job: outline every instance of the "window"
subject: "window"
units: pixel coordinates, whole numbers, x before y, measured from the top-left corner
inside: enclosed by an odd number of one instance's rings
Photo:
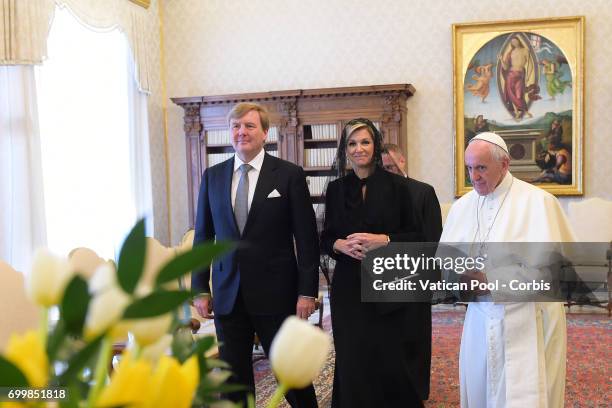
[[[113,258],[124,237],[136,220],[137,211],[132,184],[130,154],[130,114],[132,110],[129,100],[130,87],[135,87],[134,78],[130,70],[131,58],[125,35],[117,30],[106,32],[97,32],[84,26],[66,9],[57,8],[48,40],[48,59],[37,71],[37,87],[42,155],[42,164],[48,247],[57,254],[64,255],[77,246],[89,247],[105,258]]]

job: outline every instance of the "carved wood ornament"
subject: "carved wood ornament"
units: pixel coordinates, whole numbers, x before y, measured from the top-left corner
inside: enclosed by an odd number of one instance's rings
[[[310,126],[328,125],[337,130],[335,137],[339,137],[342,128],[347,121],[357,117],[365,117],[380,124],[385,141],[398,144],[405,153],[407,136],[406,111],[406,100],[416,92],[411,84],[394,84],[367,86],[318,89],[277,91],[226,95],[172,98],[172,102],[184,108],[184,135],[186,142],[190,226],[193,227],[199,186],[203,170],[209,165],[209,155],[232,152],[231,144],[208,146],[205,132],[227,129],[226,116],[235,104],[241,102],[255,102],[264,105],[270,113],[271,126],[275,126],[278,131],[278,140],[265,148],[275,150],[280,158],[302,165],[306,141],[310,150],[334,146],[333,141],[305,140],[305,135],[310,133]],[[325,168],[306,168],[307,175],[325,175]]]

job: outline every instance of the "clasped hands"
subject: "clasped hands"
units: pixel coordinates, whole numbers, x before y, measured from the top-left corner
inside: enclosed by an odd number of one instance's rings
[[[333,247],[334,251],[341,253],[360,261],[364,259],[367,252],[376,249],[380,247],[385,246],[389,243],[389,239],[387,235],[383,234],[359,233],[353,233],[345,239],[337,239],[334,243]]]

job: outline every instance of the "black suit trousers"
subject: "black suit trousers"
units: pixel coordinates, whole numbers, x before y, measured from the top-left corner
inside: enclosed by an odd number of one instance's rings
[[[249,313],[246,308],[240,292],[239,292],[234,306],[230,314],[224,315],[215,315],[215,325],[220,346],[220,358],[230,364],[233,373],[228,382],[232,384],[242,384],[249,388],[245,391],[230,393],[225,397],[235,402],[243,401],[245,407],[248,393],[255,395],[255,388],[252,361],[253,341],[256,332],[268,357],[272,340],[288,314],[262,315],[254,315]],[[303,389],[289,391],[285,397],[293,408],[305,408],[318,407],[314,388],[312,384]]]

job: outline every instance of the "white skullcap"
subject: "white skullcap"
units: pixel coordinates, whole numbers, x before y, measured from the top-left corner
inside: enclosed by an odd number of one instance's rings
[[[493,144],[503,149],[507,153],[509,153],[507,145],[503,139],[498,135],[494,133],[490,132],[484,132],[479,134],[472,138],[469,142],[470,143],[477,140],[482,140]]]

